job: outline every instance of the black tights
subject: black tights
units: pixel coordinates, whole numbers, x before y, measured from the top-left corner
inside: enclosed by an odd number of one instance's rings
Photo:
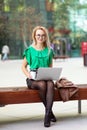
[[[54,96],[54,85],[53,81],[49,80],[47,81],[33,81],[32,86],[31,84],[31,89],[35,89],[39,90],[39,92],[41,100],[43,103],[45,107],[46,113],[47,111],[50,112],[52,111],[53,100]]]

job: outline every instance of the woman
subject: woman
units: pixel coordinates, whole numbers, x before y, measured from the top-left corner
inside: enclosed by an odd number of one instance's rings
[[[49,39],[48,32],[46,28],[42,26],[38,26],[34,28],[32,33],[32,37],[33,41],[31,45],[24,51],[24,57],[22,65],[22,69],[24,74],[26,75],[27,79],[27,84],[30,89],[38,89],[39,91],[40,97],[45,107],[45,111],[44,126],[46,127],[50,127],[50,122],[53,121],[51,122],[56,122],[56,119],[52,111],[53,102],[54,94],[54,85],[53,81],[49,80],[45,81],[46,80],[40,80],[38,81],[34,80],[34,78],[32,74],[32,72],[35,73],[39,67],[52,67],[53,52],[51,48],[50,49],[50,44]],[[29,69],[27,69],[27,67],[29,64]]]

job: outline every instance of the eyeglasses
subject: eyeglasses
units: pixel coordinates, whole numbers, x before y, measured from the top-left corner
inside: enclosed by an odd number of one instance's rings
[[[45,34],[41,35],[39,34],[35,35],[39,38],[42,37],[40,38],[45,38],[47,36]]]

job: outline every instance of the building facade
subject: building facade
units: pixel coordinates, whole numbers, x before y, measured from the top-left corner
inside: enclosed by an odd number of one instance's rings
[[[10,57],[11,59],[22,58],[22,55],[25,48],[30,45],[32,41],[31,34],[33,28],[37,25],[41,25],[46,26],[49,32],[51,43],[53,46],[55,53],[55,55],[68,55],[71,57],[80,57],[81,55],[81,43],[87,41],[87,15],[87,2],[84,0],[71,0],[67,1],[63,0],[58,1],[58,0],[10,0],[0,0],[0,53],[2,53],[1,51],[4,44],[8,45],[10,49]]]

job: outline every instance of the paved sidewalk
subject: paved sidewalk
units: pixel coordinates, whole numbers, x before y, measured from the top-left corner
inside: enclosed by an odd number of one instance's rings
[[[42,130],[46,129],[43,124],[44,116],[44,108],[42,104],[43,103],[38,103],[32,104],[33,103],[29,104],[8,105],[4,107],[0,107],[0,130],[13,130],[17,129],[26,130],[36,130],[40,129]],[[66,103],[60,102],[55,102],[53,108],[53,110],[57,118],[57,122],[56,123],[52,123],[50,128],[49,128],[47,129],[53,130],[71,130],[75,129],[82,130],[87,130],[87,101],[82,101],[82,114],[78,114],[77,103],[77,101],[71,101],[69,102],[64,102]],[[5,87],[12,86],[10,87],[19,86],[26,86],[25,77],[21,70],[21,66],[22,60],[10,60],[3,62],[4,61],[0,61],[0,87]],[[69,58],[71,59],[62,60],[58,60],[54,61],[54,67],[63,67],[62,74],[61,72],[61,77],[65,77],[77,84],[78,83],[82,83],[80,84],[87,83],[87,67],[84,67],[82,58]]]

